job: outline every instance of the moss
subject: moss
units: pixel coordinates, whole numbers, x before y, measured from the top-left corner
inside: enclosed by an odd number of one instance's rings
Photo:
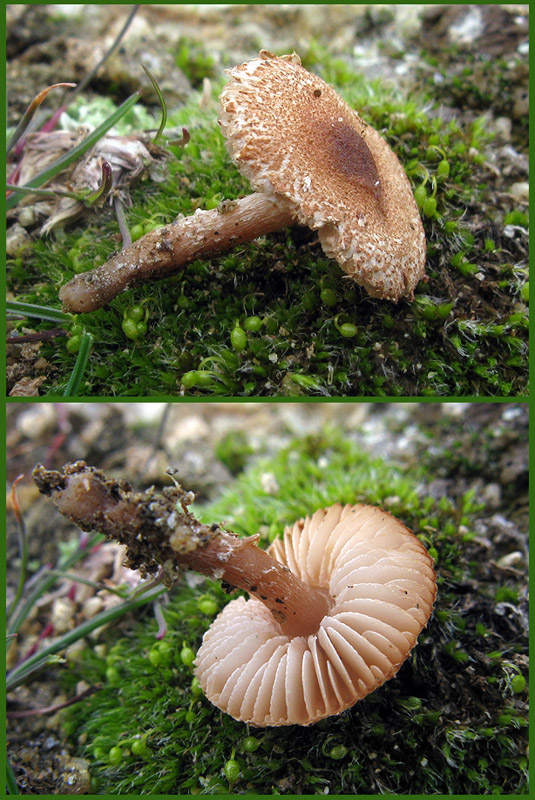
[[[243,470],[249,457],[253,454],[254,450],[249,443],[246,434],[242,431],[228,431],[217,443],[215,449],[215,455],[234,476]]]
[[[74,320],[94,337],[94,348],[81,393],[91,396],[153,396],[159,394],[198,396],[304,395],[309,396],[519,396],[527,393],[527,308],[524,302],[527,272],[521,243],[505,234],[509,220],[522,227],[527,223],[522,213],[507,208],[508,217],[496,209],[494,179],[482,163],[491,144],[484,116],[443,120],[435,88],[430,80],[408,100],[399,90],[355,74],[348,61],[330,56],[314,42],[304,54],[304,63],[334,85],[367,121],[383,132],[407,170],[421,208],[428,239],[429,283],[420,285],[414,304],[374,301],[344,276],[336,263],[324,257],[313,233],[299,228],[279,232],[220,258],[195,262],[172,278],[128,291],[108,307]],[[138,234],[201,208],[248,193],[248,184],[231,164],[216,122],[216,106],[201,111],[196,93],[185,106],[170,114],[169,125],[188,128],[192,139],[183,150],[173,146],[168,181],[158,184],[145,179],[134,192],[127,222]],[[58,307],[58,288],[75,274],[106,260],[117,247],[117,225],[108,209],[102,209],[50,240],[38,240],[29,254],[10,262],[9,290],[19,299]],[[63,392],[75,359],[64,339],[42,344],[41,353],[51,365],[43,391],[52,396]],[[130,308],[144,305],[149,315],[140,334],[131,338],[121,325]],[[238,352],[231,344],[232,330],[253,315],[261,320],[260,327],[248,331]]]
[[[65,681],[73,687],[79,679],[103,685],[101,691],[64,714],[69,735],[80,743],[80,754],[90,759],[94,793],[119,794],[350,794],[405,793],[432,794],[517,794],[525,791],[526,695],[522,680],[527,650],[526,637],[499,611],[516,590],[519,599],[526,588],[511,580],[508,596],[496,597],[497,582],[481,555],[475,532],[484,507],[474,486],[463,477],[477,474],[480,459],[498,457],[494,423],[480,430],[480,448],[474,431],[450,423],[448,440],[441,446],[433,424],[423,423],[421,443],[405,467],[396,467],[362,451],[350,435],[332,427],[294,441],[273,457],[252,463],[216,503],[199,510],[205,523],[223,520],[240,534],[260,532],[264,545],[278,535],[285,524],[332,501],[379,503],[401,518],[423,541],[437,559],[439,590],[435,613],[413,653],[394,679],[341,715],[306,728],[253,729],[217,711],[203,696],[191,671],[191,656],[214,615],[229,599],[218,584],[208,581],[181,583],[163,610],[170,630],[163,642],[156,642],[157,623],[149,618],[124,626],[121,635],[109,634],[105,658],[88,648],[79,663],[70,666]],[[442,477],[459,474],[449,491],[437,498],[429,465],[434,460],[443,466]],[[473,446],[460,453],[453,443],[473,434]],[[270,491],[266,490],[265,474],[270,474]],[[432,438],[434,453],[425,439]],[[221,454],[227,460],[228,444]]]
[[[527,95],[527,85],[528,67],[527,60],[519,54],[512,54],[506,58],[492,58],[488,53],[470,52],[463,48],[453,45],[442,50],[439,57],[423,52],[422,56],[426,65],[420,71],[422,80],[436,98],[452,108],[482,112],[491,112],[496,116],[505,116],[514,120],[513,135],[515,146],[524,151],[527,147],[528,137],[528,113],[520,114],[516,104]]]
[[[207,52],[202,43],[189,37],[181,37],[178,42],[175,57],[176,64],[188,78],[195,89],[201,86],[205,78],[215,78],[215,63],[213,58]]]

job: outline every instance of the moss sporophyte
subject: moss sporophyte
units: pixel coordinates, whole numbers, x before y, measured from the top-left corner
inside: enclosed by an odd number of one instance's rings
[[[82,461],[66,465],[61,472],[49,471],[38,465],[33,472],[39,491],[51,496],[59,511],[84,529],[95,530],[127,546],[127,565],[158,576],[170,586],[184,567],[249,592],[248,601],[241,597],[229,603],[207,631],[197,656],[185,641],[179,656],[184,665],[195,663],[196,678],[210,701],[236,719],[256,726],[307,725],[343,712],[394,676],[409,655],[430,616],[437,591],[432,559],[418,538],[389,513],[372,506],[335,504],[287,527],[283,540],[276,540],[267,551],[258,547],[259,535],[241,538],[215,525],[201,524],[187,508],[194,498],[177,484],[158,493],[152,488],[143,493],[134,492],[128,484],[111,480]]]

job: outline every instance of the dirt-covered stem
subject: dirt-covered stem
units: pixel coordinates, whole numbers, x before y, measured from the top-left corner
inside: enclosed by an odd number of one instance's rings
[[[255,193],[235,201],[224,201],[216,209],[196,211],[192,216],[179,219],[174,223],[150,232],[94,270],[77,275],[61,288],[59,295],[65,310],[74,313],[86,313],[104,306],[120,293],[134,285],[162,278],[177,271],[195,259],[205,259],[227,251],[240,244],[252,241],[260,236],[271,233],[295,222],[295,216],[282,201],[278,203],[259,193]]]
[[[94,530],[125,545],[127,549],[127,566],[153,574],[161,571],[168,586],[178,577],[181,568],[192,569],[231,586],[243,589],[263,603],[271,612],[281,627],[281,632],[291,635],[308,635],[316,632],[323,617],[327,614],[332,603],[326,593],[306,584],[257,545],[258,535],[242,538],[220,528],[217,524],[206,525],[198,521],[187,507],[194,497],[176,484],[157,493],[153,486],[145,492],[134,492],[127,482],[109,479],[98,470],[80,461],[65,466],[61,472],[48,470],[38,464],[32,474],[40,491],[50,496],[60,511],[84,530]]]

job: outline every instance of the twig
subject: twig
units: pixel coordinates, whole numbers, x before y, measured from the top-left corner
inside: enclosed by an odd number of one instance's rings
[[[9,719],[18,719],[54,713],[62,709],[72,705],[93,694],[103,688],[99,683],[90,687],[84,691],[63,703],[34,709],[30,709],[19,711],[7,711],[5,716]]]
[[[55,328],[53,329],[16,336],[11,336],[6,338],[6,343],[11,344],[19,344],[44,340],[68,336],[68,332],[63,329]]]

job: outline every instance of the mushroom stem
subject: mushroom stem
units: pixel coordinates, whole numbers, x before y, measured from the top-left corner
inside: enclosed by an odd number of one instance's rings
[[[151,574],[163,569],[164,579],[169,586],[177,578],[181,567],[192,569],[236,587],[244,589],[268,608],[279,625],[281,632],[293,636],[314,634],[333,604],[327,593],[318,588],[309,586],[257,545],[259,535],[243,538],[222,530],[218,525],[205,525],[199,522],[187,508],[194,496],[177,486],[167,487],[159,494],[152,487],[145,492],[134,492],[128,483],[108,479],[102,472],[80,461],[65,465],[62,472],[46,470],[42,465],[37,465],[32,474],[41,493],[51,496],[59,511],[85,530],[95,530],[127,546],[127,566]]]
[[[202,548],[180,557],[180,561],[189,568],[210,576],[220,578],[228,584],[245,590],[264,604],[279,624],[281,632],[290,636],[308,636],[317,632],[321,621],[329,612],[332,602],[327,593],[318,588],[309,586],[266,552],[257,546],[258,536],[249,537],[244,539],[220,530],[218,536]]]
[[[198,210],[190,217],[181,218],[174,223],[150,232],[94,270],[77,275],[61,288],[59,296],[66,311],[74,313],[86,313],[104,306],[120,293],[137,284],[166,277],[196,259],[210,257],[295,223],[296,215],[282,199],[280,203],[260,193],[255,193],[238,200],[224,202],[213,210]]]

